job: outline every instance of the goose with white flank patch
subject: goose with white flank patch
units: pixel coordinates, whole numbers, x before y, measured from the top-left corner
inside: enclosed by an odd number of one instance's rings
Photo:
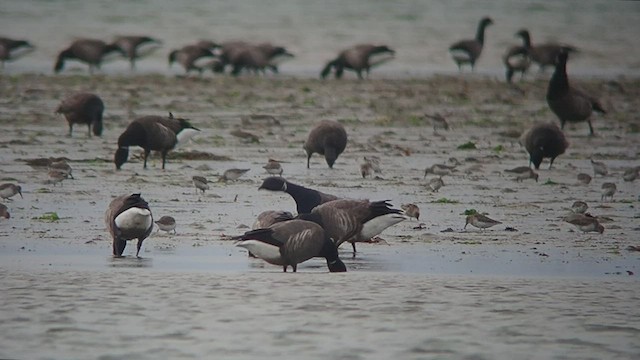
[[[274,191],[284,192],[290,195],[295,200],[298,214],[309,213],[312,209],[321,204],[338,199],[338,197],[330,194],[325,193],[299,185],[292,183],[281,177],[267,177],[260,186],[259,189]]]
[[[474,39],[462,40],[451,45],[449,49],[450,52],[459,69],[462,70],[462,65],[467,64],[471,66],[472,72],[475,68],[475,63],[481,55],[484,46],[485,28],[494,23],[491,18],[485,17],[479,22],[475,38]]]
[[[140,248],[143,242],[149,235],[153,228],[153,219],[151,211],[147,202],[139,194],[123,195],[118,197],[113,200],[108,207],[105,213],[105,220],[107,228],[113,239],[113,257],[122,257],[125,248],[128,240],[138,239],[137,246],[136,257],[139,257]]]
[[[102,100],[97,94],[81,92],[70,95],[62,101],[56,110],[56,113],[64,115],[68,123],[69,129],[69,137],[72,137],[72,129],[74,124],[86,124],[88,128],[88,137],[91,137],[91,131],[93,127],[93,134],[101,137],[103,129],[103,113],[105,108]]]

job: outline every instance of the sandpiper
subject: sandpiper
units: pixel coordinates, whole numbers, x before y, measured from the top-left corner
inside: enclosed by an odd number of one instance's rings
[[[365,163],[360,164],[360,172],[362,176],[362,178],[366,178],[367,176],[371,177],[373,174],[373,168],[372,164],[368,162],[363,162]]]
[[[638,177],[640,168],[639,170],[639,168],[637,167],[626,169],[623,175],[623,180],[629,182],[636,180]]]
[[[451,166],[440,164],[435,164],[430,167],[425,169],[424,175],[423,178],[425,178],[429,174],[433,174],[441,177],[442,176],[449,175],[453,172],[455,171],[455,166]]]
[[[49,169],[48,174],[49,180],[46,182],[55,186],[56,186],[59,182],[62,187],[62,181],[68,178],[68,174],[66,172],[55,169]]]
[[[6,205],[0,203],[0,217],[7,219],[9,219],[10,218],[10,214]]]
[[[176,232],[175,227],[176,229],[176,222],[174,218],[170,216],[163,216],[158,220],[154,222],[158,225],[158,229],[157,232],[161,231],[160,230],[164,231],[168,233],[172,231],[173,231],[174,235]]]
[[[432,126],[434,131],[433,132],[434,134],[438,134],[437,129],[449,130],[449,125],[446,120],[442,115],[438,113],[434,113],[433,115],[428,114],[424,114],[427,118],[431,119]]]
[[[415,218],[417,220],[419,220],[420,212],[420,210],[418,206],[412,203],[402,204],[401,207],[407,216]]]
[[[588,205],[586,202],[582,201],[575,201],[572,205],[571,209],[573,213],[582,214],[583,214],[587,211],[588,207]]]
[[[475,227],[482,229],[488,228],[501,223],[501,222],[492,219],[486,216],[479,213],[475,213],[466,217],[466,222],[464,228],[469,224],[473,225]]]
[[[223,182],[230,181],[228,180],[234,181],[241,177],[244,174],[250,170],[251,169],[242,169],[232,168],[234,169],[229,169],[225,171],[221,177],[220,176],[219,181],[225,181]]]
[[[593,160],[594,159],[590,159],[594,172],[594,176],[599,175],[605,176],[608,174],[608,170],[606,164],[602,162],[598,162]]]
[[[519,182],[523,180],[529,179],[531,178],[535,179],[536,183],[538,180],[539,175],[529,167],[527,166],[521,166],[514,168],[505,170],[505,172],[513,173],[517,175],[516,176],[515,180]]]
[[[585,232],[598,232],[602,234],[605,228],[600,224],[596,218],[588,214],[579,214],[581,215],[570,216],[564,219],[566,222],[576,226],[580,231]]]
[[[577,179],[580,184],[587,185],[591,182],[592,178],[591,176],[585,173],[580,173],[577,175]]]
[[[438,191],[441,187],[445,185],[441,177],[437,177],[439,178],[434,178],[429,181],[428,186],[431,190],[433,192],[438,192]]]
[[[283,169],[280,162],[276,160],[272,159],[269,159],[266,165],[262,167],[269,173],[269,174],[274,175],[282,176],[283,170]]]
[[[196,192],[200,189],[204,195],[205,191],[209,189],[208,181],[205,177],[199,176],[193,176],[192,179],[194,184],[196,188]]]
[[[603,183],[601,187],[602,191],[601,194],[601,201],[605,201],[608,196],[611,200],[612,200],[614,193],[615,195],[616,189],[617,189],[616,184],[608,182],[607,183]]]
[[[13,196],[17,194],[20,194],[21,198],[23,197],[21,191],[21,186],[11,183],[7,183],[0,185],[0,197],[8,200]]]
[[[71,166],[63,159],[59,161],[54,161],[50,162],[48,166],[50,170],[55,170],[60,172],[66,175],[67,179],[68,178],[74,179]]]

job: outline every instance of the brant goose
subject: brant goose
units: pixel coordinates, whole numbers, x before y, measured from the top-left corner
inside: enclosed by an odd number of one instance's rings
[[[187,45],[179,49],[171,51],[168,58],[170,68],[174,62],[178,62],[185,70],[187,74],[192,70],[195,70],[202,74],[204,64],[201,64],[202,61],[207,61],[216,56],[210,49],[199,45]]]
[[[174,118],[171,113],[169,117],[151,116],[146,116],[133,120],[118,139],[118,149],[115,154],[114,158],[114,162],[118,171],[127,160],[130,146],[139,146],[144,149],[144,163],[143,168],[147,169],[147,160],[148,156],[151,151],[160,151],[162,158],[162,169],[165,169],[166,157],[167,153],[177,145],[179,139],[177,135],[186,129],[200,130],[191,125],[188,120],[180,118]]]
[[[288,266],[292,266],[293,272],[297,272],[297,265],[314,257],[325,257],[329,272],[346,272],[346,266],[339,258],[337,248],[323,228],[314,222],[296,219],[277,223],[268,227],[249,231],[235,239],[240,240],[236,245],[246,249],[256,256],[271,264],[282,266],[285,273]]]
[[[566,71],[566,67],[568,56],[567,52],[561,52],[558,56],[555,70],[549,83],[546,96],[549,107],[554,112],[561,122],[561,128],[563,129],[566,122],[577,122],[588,121],[591,136],[594,132],[590,117],[593,111],[604,114],[606,112],[598,100],[592,97],[581,90],[570,86]]]
[[[515,180],[518,182],[528,179],[533,178],[537,183],[538,181],[539,175],[535,172],[528,166],[522,166],[514,168],[503,170],[506,172],[516,174],[516,176]]]
[[[290,212],[279,210],[267,210],[259,214],[255,222],[253,223],[252,228],[254,230],[268,227],[278,222],[280,222],[294,219],[294,216]]]
[[[526,51],[530,60],[538,64],[540,71],[544,71],[547,66],[554,66],[556,63],[556,59],[561,52],[575,52],[578,50],[572,46],[553,44],[544,44],[533,46],[529,31],[525,29],[522,29],[514,35],[521,38],[523,42],[523,47]]]
[[[479,22],[475,39],[462,40],[451,45],[449,50],[460,71],[462,70],[462,65],[466,64],[470,64],[472,71],[474,70],[475,63],[480,56],[483,50],[485,30],[487,26],[493,24],[492,19],[485,17]]]
[[[338,199],[338,197],[333,195],[328,194],[299,185],[292,183],[281,177],[267,177],[258,188],[273,191],[278,191],[285,192],[291,196],[296,203],[297,213],[299,214],[310,213],[312,209],[321,204]]]
[[[119,47],[124,55],[129,61],[131,70],[135,70],[135,63],[136,59],[141,58],[148,55],[157,49],[162,45],[161,41],[148,36],[117,36],[113,43]]]
[[[385,229],[408,218],[402,214],[402,210],[392,208],[387,200],[371,202],[367,200],[338,199],[316,206],[310,213],[304,214],[299,214],[298,218],[315,222],[324,228],[328,235],[335,243],[338,248],[345,240],[352,244],[354,255],[356,252],[356,242],[363,242],[368,241],[375,236],[381,233]]]
[[[24,55],[30,52],[34,49],[34,46],[25,40],[19,40],[2,37],[0,37],[0,69],[3,69],[5,62],[15,60]]]
[[[10,219],[10,214],[6,205],[0,203],[0,217],[7,219]]]
[[[205,177],[196,175],[192,177],[192,180],[196,189],[196,194],[200,189],[202,192],[203,195],[209,188],[208,181]]]
[[[345,150],[347,143],[347,134],[343,125],[335,121],[327,120],[323,120],[311,130],[303,147],[307,154],[307,168],[309,168],[310,159],[313,153],[319,153],[320,155],[324,155],[329,168],[333,168],[334,163],[340,154]]]
[[[153,219],[151,211],[147,202],[138,194],[123,195],[116,198],[111,202],[105,213],[105,220],[107,228],[113,239],[113,257],[121,257],[128,240],[138,238],[136,256],[139,257],[140,248],[145,238],[147,238],[151,232],[153,227]]]
[[[85,92],[81,92],[69,96],[63,100],[56,110],[56,113],[64,115],[69,125],[69,136],[72,137],[72,132],[73,124],[86,124],[88,127],[88,136],[91,137],[91,129],[93,126],[93,133],[97,136],[101,136],[103,128],[102,117],[103,119],[104,104],[100,97],[94,94]]]
[[[215,63],[213,67],[214,72],[222,73],[227,65],[231,65],[232,69],[231,74],[235,76],[239,75],[243,69],[257,73],[264,72],[268,69],[275,73],[279,72],[278,68],[279,63],[294,56],[283,47],[273,45],[269,43],[253,44],[240,41],[222,43],[219,61]]]
[[[608,170],[607,165],[603,162],[594,161],[591,157],[590,161],[592,165],[594,173],[594,177],[598,175],[605,176],[607,176],[608,172]]]
[[[588,209],[588,205],[586,202],[582,201],[576,201],[572,204],[571,211],[574,213],[580,214],[584,214],[587,210]]]
[[[256,48],[260,50],[267,57],[268,61],[267,68],[275,73],[279,73],[279,66],[282,62],[290,59],[296,56],[283,47],[274,45],[270,43],[261,43],[256,45]]]
[[[396,52],[385,45],[359,44],[340,52],[336,58],[327,63],[321,72],[321,78],[324,79],[328,76],[333,68],[335,68],[335,78],[340,79],[345,69],[355,71],[359,79],[363,79],[362,71],[365,71],[368,77],[371,68],[392,59]]]
[[[605,201],[608,197],[613,201],[612,199],[617,189],[616,184],[614,183],[607,182],[602,184],[601,188],[602,190],[601,195],[601,201]]]
[[[160,230],[164,231],[168,233],[173,231],[174,234],[176,234],[176,221],[173,217],[169,216],[163,216],[158,220],[154,222],[158,225],[158,228],[157,232],[161,231]]]
[[[512,83],[512,79],[515,73],[520,72],[520,79],[522,79],[529,68],[531,64],[531,59],[528,52],[526,48],[522,46],[513,46],[509,48],[503,57],[503,62],[506,68],[506,80],[508,83]]]
[[[93,39],[78,39],[71,44],[68,48],[59,53],[54,68],[55,73],[58,73],[63,70],[65,61],[68,60],[75,60],[89,64],[89,70],[90,74],[93,74],[94,69],[100,69],[101,64],[105,57],[111,53],[116,52],[124,56],[122,49],[115,44],[108,44],[101,40]]]
[[[21,186],[11,183],[7,183],[0,185],[0,197],[3,199],[8,200],[15,195],[18,194],[23,198],[23,196],[21,192]]]
[[[551,158],[549,167],[550,169],[556,157],[564,153],[569,145],[562,131],[555,124],[543,123],[535,125],[524,134],[524,145],[530,157],[529,162],[529,167],[532,163],[538,170],[541,163],[544,158]]]
[[[467,216],[465,225],[463,229],[466,229],[466,227],[469,223],[475,227],[482,229],[488,228],[501,223],[501,222],[492,219],[486,216],[479,213],[475,213]]]
[[[569,223],[577,227],[581,231],[585,233],[588,232],[597,232],[601,234],[604,232],[604,227],[601,225],[596,217],[594,217],[587,213],[588,214],[573,214],[564,218],[565,222]]]

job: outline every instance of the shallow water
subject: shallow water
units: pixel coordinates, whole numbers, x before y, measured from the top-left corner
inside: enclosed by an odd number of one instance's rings
[[[10,73],[32,71],[50,73],[57,54],[76,37],[92,37],[107,40],[118,34],[148,34],[163,39],[165,46],[148,59],[139,62],[140,72],[181,73],[177,66],[167,70],[167,55],[170,50],[199,39],[269,41],[287,46],[297,57],[281,66],[282,73],[315,77],[325,63],[343,48],[362,42],[386,43],[397,51],[396,59],[373,71],[384,76],[418,76],[428,74],[458,72],[447,51],[451,42],[474,37],[478,20],[488,14],[496,23],[488,29],[484,53],[476,68],[479,73],[503,76],[502,58],[509,46],[521,43],[513,36],[522,26],[530,29],[534,43],[552,41],[572,44],[580,49],[580,55],[570,62],[570,71],[575,74],[605,75],[640,74],[640,51],[636,45],[636,34],[640,33],[640,4],[633,2],[591,1],[544,1],[507,3],[500,1],[374,1],[250,1],[239,2],[190,0],[186,1],[146,0],[120,2],[116,5],[97,1],[76,1],[8,0],[3,2],[0,12],[0,35],[30,39],[38,49],[15,64],[8,64],[5,71]],[[104,65],[104,72],[128,72],[128,63],[122,59]],[[86,70],[84,66],[70,64],[70,68]]]

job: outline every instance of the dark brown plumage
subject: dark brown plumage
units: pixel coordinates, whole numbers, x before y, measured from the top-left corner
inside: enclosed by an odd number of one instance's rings
[[[69,136],[72,136],[72,129],[74,124],[86,124],[88,127],[88,136],[91,137],[91,129],[93,126],[93,133],[97,136],[101,136],[103,128],[103,124],[102,120],[104,108],[104,104],[100,97],[91,93],[81,92],[69,96],[63,100],[56,110],[56,113],[63,114],[68,122],[69,128]]]
[[[460,71],[462,69],[462,65],[469,64],[473,71],[475,67],[475,63],[481,55],[484,44],[485,30],[487,26],[493,24],[492,18],[485,17],[481,19],[478,25],[476,35],[474,39],[462,40],[455,43],[450,46],[449,50]]]
[[[5,62],[15,60],[33,50],[34,46],[32,44],[25,40],[12,39],[4,37],[0,37],[0,69],[3,69]]]
[[[562,130],[566,122],[577,122],[588,121],[591,136],[594,132],[590,117],[593,111],[599,112],[604,114],[606,112],[598,100],[579,89],[570,86],[566,70],[566,66],[568,55],[566,52],[561,52],[557,59],[556,67],[548,86],[547,93],[547,102],[550,108],[560,120]]]
[[[257,216],[256,220],[252,226],[252,230],[268,227],[278,222],[290,220],[294,218],[290,212],[279,210],[268,210],[264,211]]]
[[[116,44],[108,44],[101,40],[93,39],[78,39],[71,44],[68,48],[59,53],[53,70],[57,73],[63,70],[64,66],[66,60],[75,60],[83,62],[89,65],[89,71],[92,75],[94,69],[100,69],[103,60],[105,56],[113,52],[116,52],[122,54],[122,50]]]
[[[330,194],[325,193],[299,185],[290,182],[281,177],[268,177],[263,182],[259,188],[272,191],[279,191],[287,193],[295,200],[298,214],[309,213],[314,207],[327,202],[338,199],[338,197]]]
[[[506,68],[506,79],[508,83],[511,83],[514,74],[519,72],[521,79],[528,70],[531,64],[531,59],[528,54],[528,51],[522,46],[511,46],[503,57],[503,62]]]
[[[323,120],[314,127],[309,134],[307,139],[303,147],[307,154],[307,168],[309,168],[310,159],[313,153],[318,153],[324,156],[329,167],[332,168],[339,155],[345,150],[347,142],[347,134],[343,125],[335,121],[327,120]]]
[[[153,226],[153,218],[148,203],[138,194],[133,194],[129,195],[123,195],[116,198],[110,203],[105,213],[105,221],[107,228],[113,239],[113,257],[121,257],[126,245],[127,240],[138,239],[136,256],[139,257],[140,248],[144,240],[148,237],[152,230]]]
[[[371,68],[392,59],[396,52],[385,45],[359,44],[340,52],[336,58],[327,63],[321,72],[321,78],[323,79],[327,77],[333,68],[335,68],[335,78],[341,78],[345,69],[355,71],[359,79],[363,79],[362,72],[364,71],[368,76]],[[376,59],[373,58],[379,56],[381,57]]]
[[[228,65],[232,66],[231,74],[237,76],[244,70],[256,73],[262,72],[263,74],[268,69],[278,74],[278,65],[283,60],[294,56],[283,47],[274,45],[270,43],[253,44],[241,41],[233,41],[220,44],[221,48],[220,61],[215,64],[213,68],[214,72],[224,72],[225,67]]]
[[[162,158],[162,169],[165,169],[166,157],[167,153],[175,147],[178,141],[178,134],[185,129],[190,129],[199,130],[190,124],[188,120],[179,118],[174,118],[171,113],[169,117],[151,116],[144,116],[133,121],[120,136],[118,140],[118,149],[115,154],[114,159],[116,169],[120,169],[123,164],[128,160],[129,146],[139,146],[144,149],[144,163],[143,168],[147,168],[147,160],[148,156],[151,151],[160,151]]]
[[[116,45],[120,48],[125,57],[129,60],[131,70],[135,69],[135,64],[136,60],[149,54],[158,48],[163,42],[148,36],[134,36],[130,35],[128,36],[119,36],[115,38],[114,43]]]
[[[573,52],[578,51],[573,47],[568,45],[550,44],[539,44],[534,46],[531,41],[531,37],[529,31],[525,29],[522,29],[515,34],[522,39],[524,48],[533,62],[537,63],[542,72],[547,66],[554,66],[556,63],[556,59],[561,52]]]
[[[537,170],[544,158],[551,158],[549,168],[551,168],[556,157],[564,153],[569,145],[561,129],[554,124],[544,123],[540,123],[529,129],[524,135],[524,144],[526,149],[530,156],[529,166],[532,162]]]
[[[197,71],[202,74],[203,66],[197,64],[200,60],[212,58],[215,56],[210,49],[199,45],[188,45],[179,49],[171,51],[168,58],[170,67],[174,62],[178,62],[185,70],[186,74],[193,70]]]

